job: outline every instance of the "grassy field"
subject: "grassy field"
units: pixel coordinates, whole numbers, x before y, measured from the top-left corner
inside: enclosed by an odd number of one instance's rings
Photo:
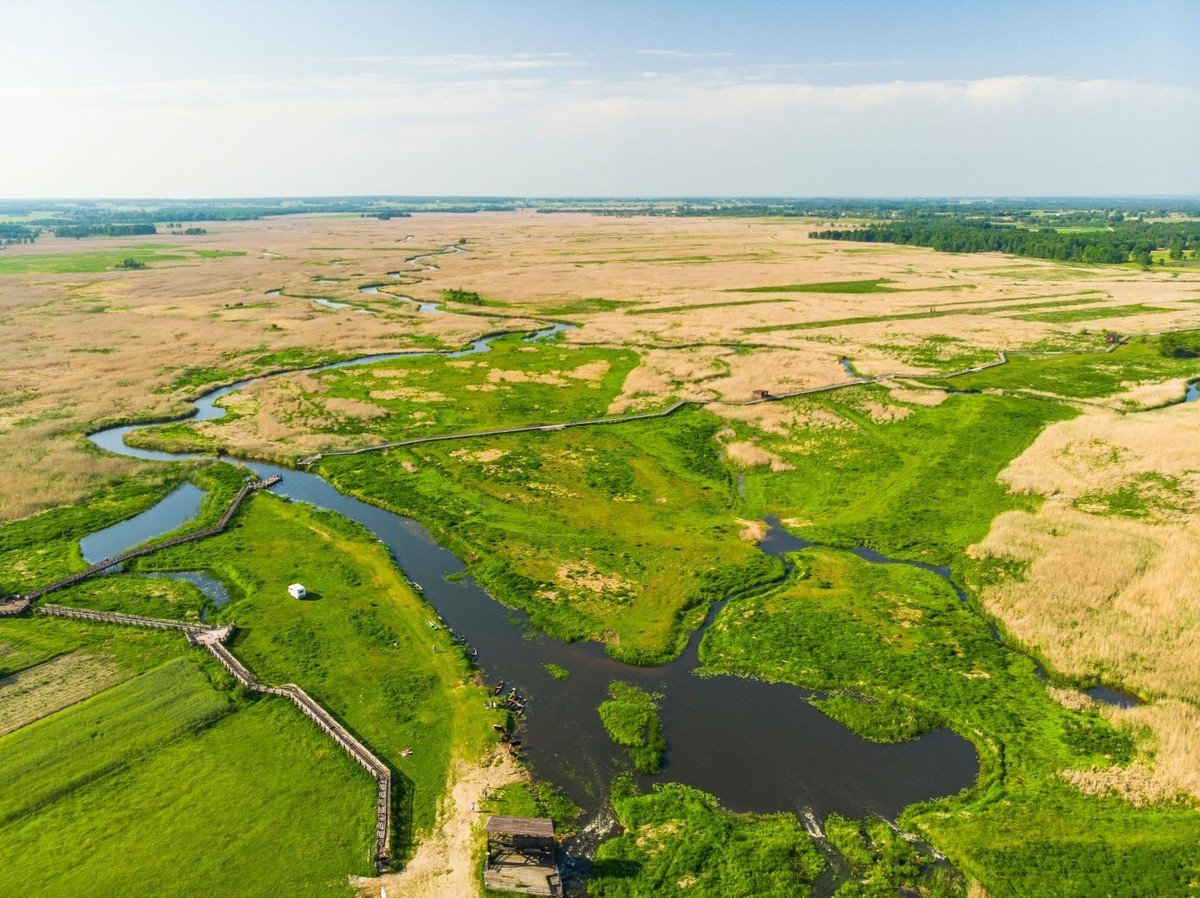
[[[352,896],[346,875],[368,872],[374,788],[366,774],[295,710],[280,700],[263,700],[229,714],[205,730],[175,741],[6,824],[2,833],[9,857],[0,870],[0,892],[50,898],[86,895],[147,894],[181,897],[198,894]],[[61,760],[59,754],[52,749],[47,764]]]
[[[1012,355],[1008,364],[944,381],[932,379],[928,382],[951,389],[963,391],[1003,390],[1008,392],[1033,391],[1074,399],[1096,398],[1116,394],[1132,385],[1200,375],[1200,360],[1169,358],[1158,352],[1155,338],[1135,340],[1109,353],[1075,353],[1045,356]]]
[[[6,668],[43,670],[52,665],[102,664],[120,680],[101,684],[101,690],[0,737],[0,781],[21,787],[0,790],[0,840],[10,853],[0,869],[0,893],[38,896],[131,894],[190,895],[203,888],[219,894],[351,895],[345,876],[368,871],[374,791],[370,778],[293,708],[279,699],[241,699],[231,679],[202,651],[189,647],[180,635],[52,618],[19,618],[0,621],[0,663]],[[13,699],[7,687],[0,691],[0,709]]]
[[[468,665],[445,631],[431,632],[425,622],[432,612],[406,584],[384,549],[359,527],[334,514],[262,494],[249,501],[228,531],[217,537],[157,553],[140,561],[141,569],[209,571],[225,580],[233,598],[219,618],[238,621],[239,630],[232,643],[233,652],[266,683],[296,682],[351,729],[398,772],[395,847],[400,854],[431,827],[455,759],[477,760],[491,738],[489,722],[503,722],[500,713],[486,711],[484,691],[467,683]],[[299,581],[308,586],[308,599],[299,602],[288,595],[287,585]]]
[[[102,251],[8,255],[0,256],[0,275],[38,273],[66,274],[103,272],[114,270],[127,259],[146,264],[165,262],[175,262],[244,254],[240,252],[225,252],[217,250],[198,250],[167,245],[151,244],[134,244],[127,248]]]
[[[158,750],[164,744],[208,726],[231,710],[229,699],[216,692],[194,660],[180,657],[135,677],[96,696],[18,730],[0,742],[0,769],[6,782],[22,784],[20,790],[6,790],[0,798],[0,826],[34,812],[108,774]]]
[[[780,420],[757,426],[734,424],[741,436],[782,463],[755,466],[744,472],[745,495],[740,504],[743,516],[796,519],[796,533],[818,542],[846,547],[862,544],[897,557],[945,565],[985,534],[992,519],[1000,512],[1029,502],[1008,494],[995,476],[1030,444],[1046,424],[1072,415],[1071,410],[1052,403],[995,396],[951,396],[935,407],[896,401],[883,386],[864,386],[781,402]]]
[[[742,598],[725,607],[705,636],[700,657],[707,670],[788,682],[817,690],[849,690],[872,699],[910,707],[971,739],[980,751],[981,773],[977,787],[959,796],[909,808],[901,821],[920,830],[993,896],[1188,895],[1200,858],[1200,818],[1186,804],[1136,808],[1123,800],[1086,796],[1064,779],[1063,772],[1129,764],[1136,752],[1134,743],[1092,711],[1070,711],[1052,700],[1034,673],[1033,662],[1012,652],[993,639],[984,620],[959,601],[948,583],[918,568],[870,564],[850,554],[827,550],[808,550],[796,556],[799,574],[789,586],[770,595]],[[871,714],[862,726],[853,712],[838,717],[871,738],[878,735],[878,720]]]
[[[783,331],[808,330],[862,324],[897,321],[911,321],[942,318],[950,316],[985,316],[997,313],[1019,312],[1043,309],[1053,309],[1095,303],[1096,297],[1089,296],[1081,298],[1056,300],[1032,303],[1026,302],[1004,305],[990,305],[950,306],[923,311],[873,315],[861,315],[841,318],[742,328],[747,333],[767,333]],[[1100,317],[1099,310],[1095,310],[1095,317]]]
[[[636,663],[658,661],[678,654],[685,638],[684,618],[729,591],[779,576],[781,566],[736,536],[741,528],[733,515],[734,485],[711,437],[721,424],[709,415],[686,411],[662,422],[634,423],[583,431],[523,434],[472,441],[467,448],[438,443],[378,454],[329,458],[320,462],[320,470],[343,490],[421,520],[469,564],[471,573],[499,599],[527,611],[538,626],[561,639],[603,639],[612,655]]]
[[[257,441],[256,454],[277,457],[295,454],[294,437],[303,437],[305,448],[352,446],[439,434],[602,417],[639,359],[633,352],[613,349],[579,348],[557,343],[530,343],[515,335],[493,341],[491,352],[458,358],[422,356],[279,379],[223,400],[232,414],[213,422],[174,424],[137,433],[136,445],[180,451],[244,445],[249,440]]]
[[[812,885],[826,863],[794,816],[785,814],[765,816],[736,815],[721,809],[710,795],[679,784],[664,784],[648,794],[638,794],[629,783],[619,781],[614,788],[613,803],[625,833],[600,845],[591,868],[588,893],[599,898],[647,898],[682,893],[699,898],[801,898],[812,894]]]
[[[1081,321],[1103,320],[1138,315],[1171,312],[1171,309],[1150,306],[1139,303],[1127,305],[1060,310],[1045,312],[1028,313],[1015,316],[1023,320],[1051,323],[1071,323]]]

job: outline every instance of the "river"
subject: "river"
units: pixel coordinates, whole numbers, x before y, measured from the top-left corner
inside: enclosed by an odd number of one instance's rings
[[[803,689],[727,676],[694,676],[703,627],[692,635],[683,654],[673,663],[655,667],[634,667],[612,660],[597,643],[562,643],[534,630],[523,613],[501,606],[468,577],[448,581],[464,564],[413,521],[344,495],[318,475],[255,461],[229,458],[264,477],[278,473],[283,479],[273,492],[339,513],[360,523],[388,546],[397,564],[415,582],[446,625],[479,651],[478,662],[485,680],[517,688],[528,700],[521,735],[525,757],[536,774],[562,788],[587,814],[592,844],[613,823],[606,799],[612,776],[624,766],[623,753],[609,741],[596,713],[611,680],[621,679],[661,694],[662,723],[669,747],[664,770],[654,777],[641,777],[642,785],[676,780],[710,792],[731,810],[757,812],[792,811],[815,823],[833,811],[854,818],[874,813],[893,820],[908,804],[954,793],[975,783],[978,759],[971,743],[943,728],[898,745],[882,745],[865,740],[808,704]],[[188,485],[173,492],[152,509],[85,540],[85,553],[107,555],[179,526],[199,509],[199,491]],[[124,438],[140,426],[120,426],[97,432],[90,439],[105,450],[144,459],[167,461],[197,457],[128,447]],[[215,401],[250,382],[242,381],[199,397],[191,420],[213,420],[225,413]],[[778,555],[804,544],[775,524],[762,544],[763,551]],[[392,352],[322,367],[333,368],[398,358],[408,354]],[[550,663],[571,671],[569,679],[557,680],[545,668]],[[557,324],[526,338],[542,340],[566,328]],[[453,355],[488,351],[491,337]],[[898,563],[863,550],[862,557],[881,563]],[[182,572],[187,580],[211,576],[196,572]],[[706,627],[724,603],[717,603],[707,616]]]

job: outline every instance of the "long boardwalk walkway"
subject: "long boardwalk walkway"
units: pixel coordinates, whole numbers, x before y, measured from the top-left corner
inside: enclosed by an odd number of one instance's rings
[[[208,650],[240,684],[251,691],[282,697],[288,700],[330,737],[375,779],[377,786],[376,819],[374,857],[378,870],[386,868],[391,849],[392,771],[342,724],[299,686],[292,684],[273,686],[261,683],[232,653],[225,644],[235,630],[235,624],[218,627],[197,623],[44,603],[34,606],[37,614],[96,622],[182,632],[189,643]],[[212,536],[226,529],[240,505],[252,492],[272,486],[281,479],[278,475],[244,485],[218,523],[210,528],[126,552],[16,598],[0,604],[0,616],[21,614],[40,597],[78,582],[129,559],[143,556],[167,547]]]
[[[297,467],[308,467],[323,458],[369,453],[429,443],[462,440],[542,431],[549,432],[573,428],[611,425],[670,417],[684,407],[716,405],[749,406],[839,390],[854,386],[886,382],[893,379],[894,375],[882,375],[877,377],[857,377],[849,380],[781,393],[775,393],[748,400],[720,400],[682,399],[659,411],[548,424],[537,424],[452,434],[432,435],[382,443],[352,449],[332,450],[303,457],[296,462]],[[953,377],[984,370],[1008,363],[1008,357],[1004,351],[999,351],[997,360],[946,374],[942,377]]]

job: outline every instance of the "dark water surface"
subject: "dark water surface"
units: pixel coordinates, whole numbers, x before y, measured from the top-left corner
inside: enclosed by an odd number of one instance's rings
[[[669,748],[663,773],[641,778],[643,786],[656,781],[680,781],[712,793],[731,810],[760,812],[791,811],[819,821],[832,811],[854,818],[873,813],[892,819],[910,803],[954,793],[975,783],[978,760],[970,743],[944,728],[899,745],[880,745],[861,738],[807,703],[802,689],[726,676],[700,677],[694,674],[703,627],[693,635],[679,660],[659,667],[632,667],[609,658],[598,643],[562,643],[533,630],[524,614],[501,606],[468,577],[446,580],[464,565],[417,523],[342,494],[317,475],[262,463],[227,459],[247,466],[263,477],[278,473],[283,479],[273,492],[337,512],[363,525],[388,546],[398,565],[417,583],[445,623],[479,652],[478,664],[488,682],[502,682],[529,697],[522,732],[525,756],[538,776],[558,785],[587,812],[594,838],[612,821],[606,798],[612,776],[627,763],[603,730],[597,711],[611,680],[621,679],[661,694],[662,721]],[[116,546],[128,538],[137,542],[175,527],[195,497],[180,488],[148,512],[89,537]],[[187,457],[126,447],[123,437],[137,427],[117,427],[92,435],[95,444],[118,453],[160,461]],[[776,555],[807,545],[774,523],[762,549]],[[225,412],[213,402],[244,382],[209,393],[197,400],[196,420],[214,419]],[[570,670],[570,678],[558,681],[546,671],[547,663]],[[337,365],[359,364],[399,357],[392,353]],[[860,549],[866,560],[892,564],[892,560]],[[565,328],[559,324],[538,333],[538,338],[551,336]],[[709,613],[705,628],[725,603],[718,603]],[[486,339],[465,352],[487,351]]]

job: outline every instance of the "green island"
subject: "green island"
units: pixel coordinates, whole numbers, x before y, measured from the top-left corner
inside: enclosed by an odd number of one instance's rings
[[[626,749],[636,771],[644,775],[658,772],[668,745],[663,737],[658,710],[658,696],[627,683],[613,681],[609,686],[609,698],[599,705],[598,711],[602,722],[611,739]]]

